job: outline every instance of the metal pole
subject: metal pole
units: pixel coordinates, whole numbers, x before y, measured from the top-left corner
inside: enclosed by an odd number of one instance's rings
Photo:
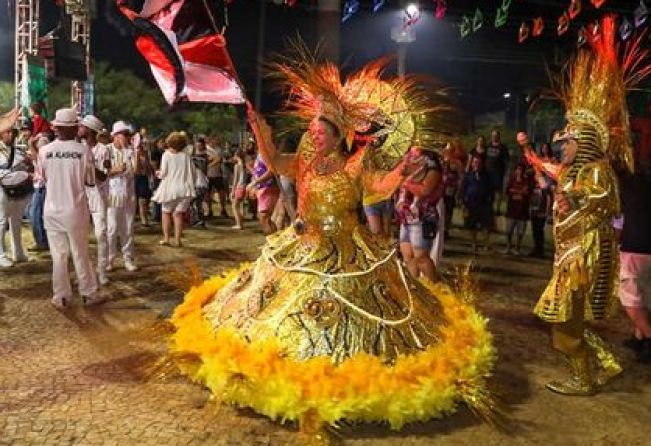
[[[260,110],[262,106],[262,93],[263,81],[264,59],[266,24],[266,8],[267,10],[266,0],[262,0],[260,3],[258,31],[257,54],[256,60],[257,64],[256,86],[255,91],[255,105],[258,110]]]
[[[398,51],[397,68],[398,76],[402,77],[405,76],[406,70],[406,60],[408,45],[407,43],[399,43]]]

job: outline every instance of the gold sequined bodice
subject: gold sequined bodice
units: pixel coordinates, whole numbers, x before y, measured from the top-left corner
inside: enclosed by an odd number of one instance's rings
[[[306,222],[306,229],[310,232],[319,231],[329,235],[337,234],[343,232],[349,232],[359,222],[356,211],[361,199],[361,195],[348,169],[343,169],[327,174],[319,174],[310,163],[305,163],[301,169],[297,186],[298,194],[298,215]]]

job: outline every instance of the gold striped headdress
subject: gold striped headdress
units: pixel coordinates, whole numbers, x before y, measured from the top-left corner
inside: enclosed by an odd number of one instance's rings
[[[567,133],[576,135],[579,143],[578,161],[588,161],[606,156],[620,162],[632,171],[633,161],[629,122],[626,101],[626,93],[651,73],[651,66],[648,59],[649,49],[641,49],[643,34],[621,46],[617,44],[617,23],[615,15],[606,15],[601,22],[600,29],[589,30],[588,34],[592,36],[589,49],[582,49],[572,62],[566,75],[559,83],[559,95],[565,104],[568,123]]]

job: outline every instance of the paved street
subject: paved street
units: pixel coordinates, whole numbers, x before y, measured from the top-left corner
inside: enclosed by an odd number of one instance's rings
[[[136,251],[140,271],[131,275],[121,268],[111,273],[110,302],[89,310],[76,303],[73,309],[62,314],[50,305],[50,264],[48,255],[33,255],[31,261],[0,273],[0,445],[175,445],[179,444],[242,445],[301,445],[295,426],[274,423],[254,413],[214,404],[205,390],[180,377],[154,382],[143,380],[145,368],[157,358],[165,346],[145,340],[154,322],[169,315],[190,283],[193,270],[207,277],[241,261],[255,258],[263,239],[257,230],[231,231],[230,222],[217,220],[206,230],[187,231],[185,249],[158,247],[158,228],[139,229]],[[501,359],[493,382],[509,409],[513,432],[503,434],[476,419],[464,408],[448,419],[410,427],[397,434],[377,425],[341,429],[347,445],[502,445],[506,444],[595,445],[646,445],[651,431],[651,368],[636,365],[631,354],[618,345],[629,333],[629,325],[622,316],[601,326],[599,332],[613,343],[627,370],[625,376],[595,398],[570,398],[554,395],[543,389],[544,383],[564,371],[562,361],[550,351],[547,328],[531,315],[531,309],[549,274],[549,261],[510,257],[492,253],[474,258],[481,289],[477,304],[489,316]],[[470,259],[470,247],[460,230],[454,230],[444,269],[448,272]],[[32,243],[25,227],[26,244]]]

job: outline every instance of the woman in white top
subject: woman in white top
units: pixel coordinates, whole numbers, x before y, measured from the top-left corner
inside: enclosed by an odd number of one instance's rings
[[[158,174],[161,182],[153,197],[154,201],[162,204],[162,219],[163,239],[159,243],[168,247],[173,214],[175,241],[176,246],[182,246],[181,240],[183,225],[183,216],[196,194],[193,167],[191,157],[183,151],[187,144],[187,139],[184,133],[174,132],[167,137],[166,142],[169,149],[163,153],[161,164],[161,168]]]

